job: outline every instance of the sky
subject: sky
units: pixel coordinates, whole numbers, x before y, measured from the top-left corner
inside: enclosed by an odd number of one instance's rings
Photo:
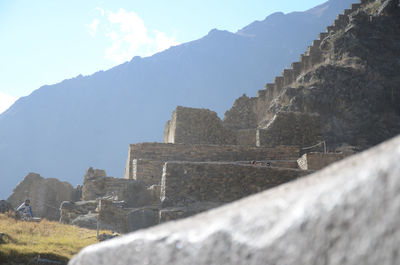
[[[135,56],[149,56],[175,45],[201,38],[214,28],[235,32],[256,20],[262,20],[272,13],[279,11],[286,13],[297,11],[303,11],[325,2],[325,0],[245,0],[139,0],[116,0],[112,1],[98,0],[34,0],[0,0],[0,114],[4,111],[19,97],[26,96],[43,85],[50,85],[80,75],[89,75],[98,71],[108,69],[130,60]]]

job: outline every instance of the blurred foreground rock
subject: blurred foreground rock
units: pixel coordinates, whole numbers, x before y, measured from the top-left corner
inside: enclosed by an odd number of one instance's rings
[[[108,264],[205,264],[342,264],[400,264],[400,256],[398,251],[400,243],[400,150],[400,136],[372,149],[334,164],[312,175],[193,217],[183,220],[169,223],[85,248],[69,264],[73,265]]]

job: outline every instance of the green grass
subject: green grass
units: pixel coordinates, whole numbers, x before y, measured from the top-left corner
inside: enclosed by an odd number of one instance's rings
[[[36,257],[45,258],[63,262],[67,262],[72,256],[76,254],[84,247],[98,242],[96,236],[96,231],[63,224],[56,222],[44,220],[38,223],[32,222],[28,222],[15,219],[6,214],[0,214],[0,233],[6,234],[7,236],[4,242],[0,242],[0,264],[24,264]]]

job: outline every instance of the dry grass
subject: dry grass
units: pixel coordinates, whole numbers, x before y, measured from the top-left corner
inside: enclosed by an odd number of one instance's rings
[[[40,255],[41,258],[46,258],[59,261],[66,262],[82,248],[91,244],[97,243],[96,231],[63,224],[56,222],[44,220],[38,223],[16,220],[5,214],[0,214],[0,232],[7,235],[5,242],[0,242],[0,264],[24,264],[28,261]]]

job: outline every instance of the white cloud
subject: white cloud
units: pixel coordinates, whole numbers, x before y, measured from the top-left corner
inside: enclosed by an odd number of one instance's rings
[[[105,11],[98,7],[96,8],[104,18],[106,26],[104,27],[105,31],[104,35],[111,41],[111,45],[105,51],[105,58],[116,63],[122,63],[129,60],[135,56],[149,56],[153,54],[164,50],[174,45],[180,44],[175,39],[175,37],[169,37],[163,32],[153,30],[149,31],[144,22],[135,12],[129,12],[121,8],[117,12]],[[99,20],[94,21],[88,26],[90,35],[94,36],[100,23]]]
[[[95,10],[99,11],[102,17],[103,15],[104,17],[105,12],[104,9],[100,8],[101,7],[96,7]]]
[[[87,28],[89,33],[92,37],[95,37],[97,29],[99,25],[100,21],[98,19],[94,19],[91,24],[86,25]]]
[[[175,39],[174,37],[170,37],[166,36],[166,34],[162,32],[156,31],[157,32],[155,42],[156,46],[156,50],[154,53],[162,51],[167,49],[172,46],[175,46],[179,44]]]
[[[18,99],[14,97],[4,93],[0,91],[0,114],[7,110],[7,109]]]

